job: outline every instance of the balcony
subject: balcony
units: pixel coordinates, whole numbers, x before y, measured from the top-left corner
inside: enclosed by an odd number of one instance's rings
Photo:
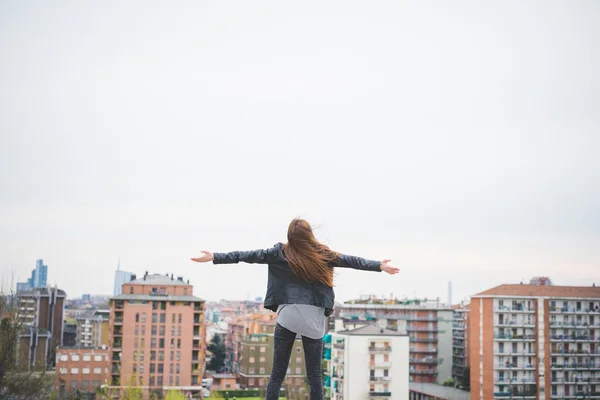
[[[596,365],[595,363],[555,363],[551,364],[551,369],[557,370],[564,369],[569,369],[576,370],[574,369],[585,370],[595,370],[600,369],[600,364]]]
[[[533,370],[536,368],[535,365],[531,364],[524,364],[520,365],[516,364],[504,363],[506,364],[501,364],[495,365],[495,369],[502,370]]]
[[[384,361],[382,362],[370,363],[370,368],[377,369],[386,369],[391,368],[392,364],[391,362],[387,361],[388,362]]]
[[[412,370],[411,369],[410,374],[415,375],[437,375],[437,373],[438,373],[436,369],[426,369],[424,370]]]
[[[437,322],[439,318],[435,317],[430,317],[412,316],[407,316],[406,320],[407,319],[409,321],[414,321],[433,322]]]
[[[380,377],[370,376],[369,381],[371,383],[391,382],[391,377],[389,376],[382,376]]]
[[[113,341],[113,349],[121,349],[122,347],[122,340],[119,338],[118,338]]]
[[[432,349],[410,348],[410,352],[413,353],[431,353],[435,354],[437,353],[437,349]]]
[[[370,346],[369,348],[369,352],[378,353],[383,353],[390,352],[392,351],[392,347],[390,346]]]
[[[438,331],[437,327],[414,327],[416,328],[411,327],[407,327],[407,331],[410,332],[436,332]]]
[[[550,312],[552,313],[575,314],[600,314],[600,308],[598,307],[593,308],[595,309],[584,308],[580,308],[578,309],[574,307],[550,307]]]
[[[523,305],[520,305],[516,307],[506,307],[508,306],[500,307],[496,307],[494,308],[494,312],[499,313],[533,313],[536,311],[535,307],[527,307]]]
[[[432,358],[423,358],[419,359],[415,358],[410,358],[409,361],[409,363],[418,364],[424,364],[435,365],[437,364],[437,360]]]
[[[436,343],[439,341],[438,340],[437,336],[433,337],[412,337],[411,335],[410,340],[410,342],[419,343]]]
[[[391,392],[379,392],[371,391],[373,392],[369,392],[368,399],[380,399],[378,398],[386,399],[390,399],[391,397]]]
[[[534,341],[536,340],[536,336],[532,334],[521,335],[501,334],[498,333],[494,334],[494,340],[497,341]]]

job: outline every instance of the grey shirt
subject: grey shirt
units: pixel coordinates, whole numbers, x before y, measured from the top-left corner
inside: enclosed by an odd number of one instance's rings
[[[300,335],[313,339],[320,339],[326,334],[326,325],[325,308],[311,305],[297,304],[286,304],[278,306],[278,313],[277,322],[287,329]]]

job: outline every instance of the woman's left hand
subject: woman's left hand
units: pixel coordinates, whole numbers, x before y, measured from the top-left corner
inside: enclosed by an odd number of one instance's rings
[[[202,255],[202,256],[194,258],[191,258],[192,261],[200,263],[209,262],[214,260],[214,256],[212,252],[208,251],[200,251],[205,254]]]
[[[381,262],[380,268],[382,272],[383,271],[391,275],[396,274],[399,272],[399,268],[395,267],[391,264],[391,260],[387,259],[386,259]]]

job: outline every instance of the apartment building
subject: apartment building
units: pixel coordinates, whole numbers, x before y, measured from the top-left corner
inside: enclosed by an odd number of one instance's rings
[[[471,398],[479,400],[508,398],[539,399],[570,399],[581,398],[600,399],[600,288],[588,287],[523,285],[501,285],[473,296],[471,300],[469,320],[469,335],[471,390]]]
[[[270,312],[251,312],[251,313],[241,316],[229,321],[228,326],[228,332],[225,336],[226,356],[226,368],[233,373],[238,373],[240,368],[240,356],[242,352],[242,343],[247,334],[261,333],[263,330],[262,324],[271,322],[276,320],[277,314]]]
[[[174,389],[184,390],[193,395],[201,392],[206,350],[204,315],[205,308],[203,299],[193,296],[193,287],[182,278],[158,274],[150,275],[146,273],[142,278],[123,284],[122,294],[110,300],[109,353],[111,364],[110,390],[117,392],[133,379],[143,388],[146,397],[151,394],[159,395],[163,390]]]
[[[373,324],[408,336],[410,340],[410,382],[441,383],[450,377],[452,372],[453,336],[453,313],[452,309],[436,300],[418,299],[411,300],[381,299],[370,297],[344,303],[340,307],[339,320],[335,320],[337,325],[341,322],[341,326],[336,326],[336,330],[357,328],[366,324]]]
[[[453,338],[452,371],[452,377],[461,387],[468,388],[470,384],[469,369],[468,325],[469,307],[468,305],[458,305],[453,308],[453,317],[452,334]]]
[[[63,318],[66,293],[56,288],[43,287],[17,293],[18,317],[23,327],[18,339],[19,362],[33,368],[44,368],[53,367],[55,360],[55,347],[62,345],[63,329]]]
[[[57,348],[56,364],[55,386],[58,391],[67,393],[77,391],[88,393],[94,393],[99,386],[106,384],[109,376],[109,371],[108,367],[109,363],[108,349],[106,346],[103,348],[79,347]]]
[[[333,400],[396,399],[408,399],[409,387],[409,339],[407,335],[373,325],[367,325],[351,330],[328,334],[324,337],[324,380],[325,398]],[[411,371],[418,374],[421,370]]]
[[[273,353],[273,334],[276,321],[276,314],[262,314],[262,318],[251,321],[248,329],[248,333],[242,339],[240,343],[239,364],[239,383],[242,388],[262,388],[266,387],[272,369]],[[289,385],[295,388],[303,387],[306,373],[304,357],[304,352],[301,340],[297,340],[292,351],[284,385]]]
[[[85,315],[75,318],[77,325],[77,345],[83,347],[100,347],[109,343],[109,322],[110,310],[94,310]]]

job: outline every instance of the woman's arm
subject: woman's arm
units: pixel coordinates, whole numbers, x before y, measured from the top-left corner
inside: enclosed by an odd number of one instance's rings
[[[389,274],[395,274],[399,272],[399,268],[395,267],[390,264],[391,260],[386,259],[382,261],[369,260],[359,257],[348,255],[342,254],[338,254],[336,266],[344,268],[349,268],[361,270],[366,271],[371,271],[378,272],[383,271]]]
[[[249,251],[236,251],[225,253],[212,253],[208,251],[202,251],[203,256],[195,258],[191,258],[192,261],[199,262],[207,262],[211,261],[215,264],[229,264],[242,262],[249,263],[256,263],[265,264],[274,260],[277,254],[277,249],[274,247],[269,249],[263,250],[262,249]]]

